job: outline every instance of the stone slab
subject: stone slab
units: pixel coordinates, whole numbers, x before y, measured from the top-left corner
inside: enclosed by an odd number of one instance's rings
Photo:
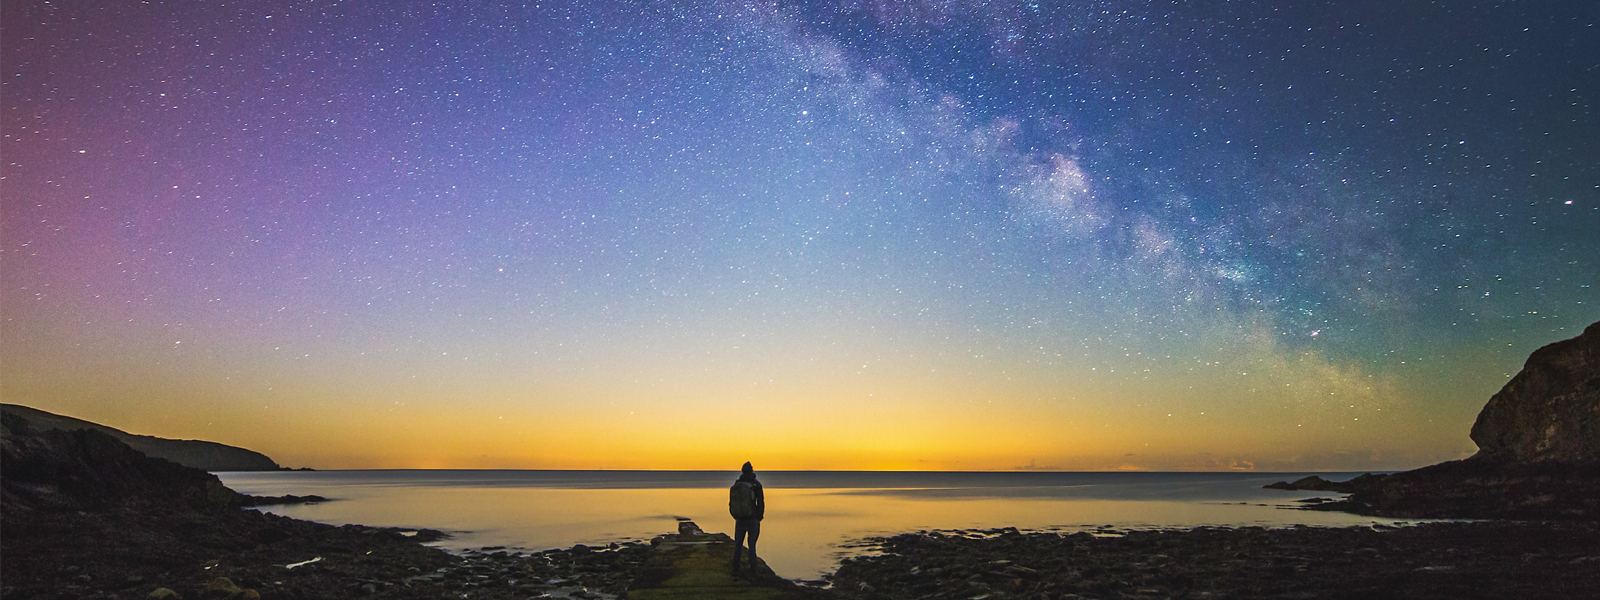
[[[790,600],[812,596],[793,583],[777,576],[761,561],[753,574],[747,566],[737,576],[731,571],[734,541],[725,533],[704,533],[692,522],[680,523],[680,533],[662,536],[651,541],[656,550],[629,587],[628,595],[631,600]]]

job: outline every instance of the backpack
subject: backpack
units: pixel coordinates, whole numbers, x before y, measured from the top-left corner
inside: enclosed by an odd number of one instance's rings
[[[756,510],[756,503],[754,487],[748,482],[738,481],[730,488],[729,509],[731,516],[737,519],[749,518],[755,516]]]

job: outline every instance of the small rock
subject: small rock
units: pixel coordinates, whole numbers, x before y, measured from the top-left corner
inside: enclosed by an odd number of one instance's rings
[[[145,597],[150,600],[181,600],[181,595],[168,588],[162,587],[154,590]]]
[[[226,577],[218,577],[209,582],[206,586],[203,592],[203,597],[208,598],[232,598],[239,594],[243,591],[230,579]]]

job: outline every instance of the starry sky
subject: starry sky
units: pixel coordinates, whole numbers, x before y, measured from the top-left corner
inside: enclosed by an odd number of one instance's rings
[[[438,3],[411,1],[3,2],[0,71],[0,397],[148,435],[212,440],[260,450],[286,465],[322,468],[575,468],[732,469],[746,459],[765,469],[1356,470],[1412,468],[1473,453],[1467,433],[1479,409],[1538,346],[1577,335],[1600,311],[1600,3],[1361,1],[1339,3],[989,0],[577,1]]]

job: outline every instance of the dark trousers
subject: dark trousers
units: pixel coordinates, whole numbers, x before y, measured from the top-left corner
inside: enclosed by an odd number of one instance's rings
[[[736,571],[739,566],[741,552],[745,546],[745,539],[748,534],[748,545],[750,557],[749,563],[753,572],[756,568],[757,562],[756,545],[760,532],[761,520],[756,518],[736,519],[734,539],[736,543],[733,556],[733,566]]]

